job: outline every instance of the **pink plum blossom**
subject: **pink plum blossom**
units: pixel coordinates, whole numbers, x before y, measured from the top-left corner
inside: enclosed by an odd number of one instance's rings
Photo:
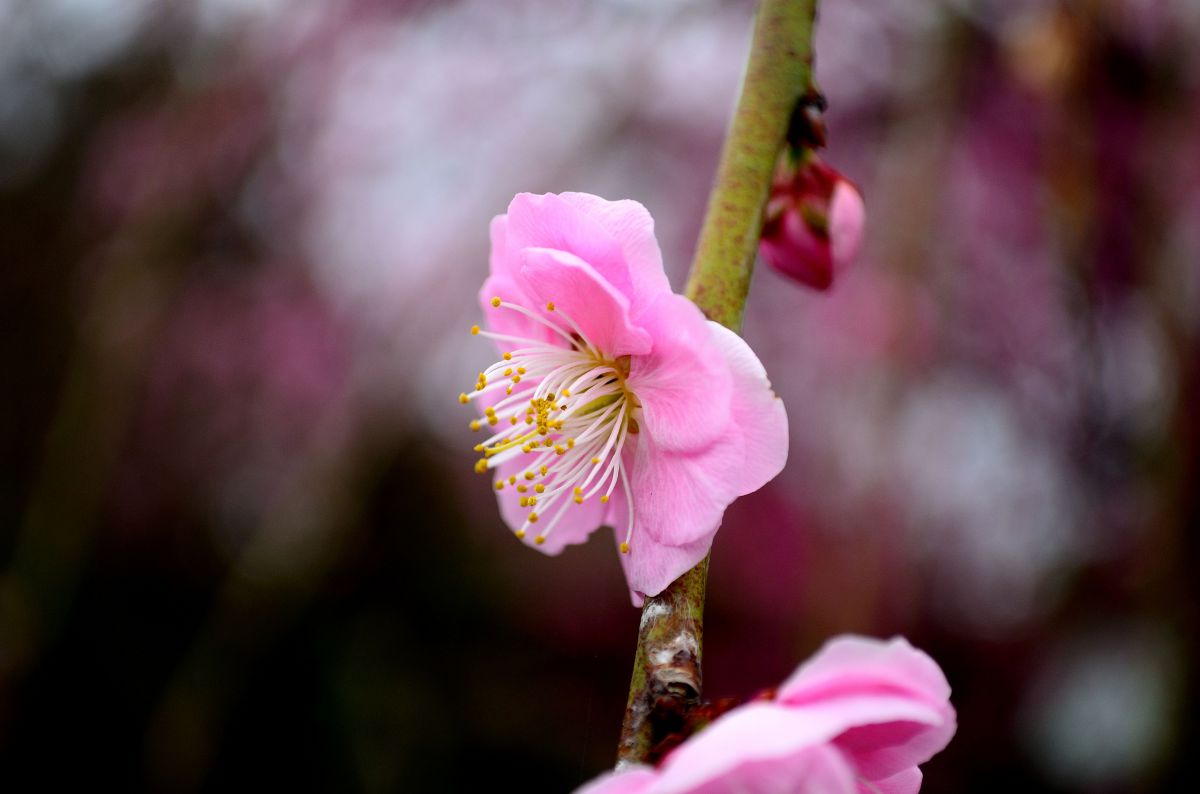
[[[775,182],[767,209],[759,251],[762,258],[777,271],[790,278],[815,289],[824,290],[830,287],[836,274],[844,270],[856,255],[861,243],[865,218],[863,199],[855,186],[811,153],[807,161],[794,168],[784,169]]]
[[[919,791],[923,776],[918,766],[945,747],[956,730],[956,716],[949,702],[950,687],[936,662],[898,637],[888,642],[845,635],[830,641],[781,685],[773,700],[752,702],[728,712],[666,756],[657,768],[636,765],[603,775],[578,790],[577,794],[754,794],[910,794]]]
[[[756,356],[736,333],[706,319],[694,304],[670,290],[650,214],[635,200],[611,201],[583,193],[516,195],[505,214],[492,220],[490,274],[480,293],[488,330],[471,330],[496,342],[502,357],[479,375],[473,391],[460,395],[462,403],[476,401],[484,413],[471,429],[494,431],[478,445],[477,472],[492,472],[502,517],[519,539],[552,556],[604,525],[613,527],[634,605],[657,593],[706,556],[728,503],[763,486],[783,468],[788,448],[786,413]]]

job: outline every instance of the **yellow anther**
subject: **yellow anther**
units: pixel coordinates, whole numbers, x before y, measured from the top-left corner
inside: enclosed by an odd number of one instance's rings
[[[503,356],[503,360],[508,361],[512,360],[512,354],[509,352],[504,352],[502,358]]]
[[[581,496],[577,495],[573,497],[575,503],[578,504],[582,504],[584,500],[585,499]]]
[[[469,425],[470,429],[473,431],[479,431],[481,428],[481,422],[478,420],[472,420]]]
[[[620,545],[620,552],[624,554],[628,554],[630,549],[628,542],[622,542]]]
[[[513,371],[511,367],[510,368],[506,368],[503,372],[503,377],[508,377],[512,375]]]
[[[473,325],[470,330],[472,335],[478,335],[480,332],[480,327],[477,325]]]
[[[573,491],[575,495],[579,495],[583,493],[583,491],[582,487],[578,486],[576,486]]]
[[[552,392],[547,395],[545,399],[552,403],[556,398],[556,394]],[[552,410],[556,406],[551,405]]]
[[[521,379],[520,375],[515,375],[512,377],[512,381],[515,385],[516,384],[520,383]]]
[[[532,496],[528,497],[528,503],[530,507],[535,506],[537,503],[537,499],[535,496]]]
[[[532,480],[536,477],[532,471],[528,471],[524,473],[524,478],[527,480]]]
[[[513,388],[512,386],[508,386],[507,388],[506,386],[506,394],[510,396],[513,392]]]
[[[469,396],[465,393],[460,393],[459,398],[459,402],[462,404],[467,404],[469,401]]]
[[[519,539],[523,539],[526,535],[526,531],[522,529],[515,532],[515,536]]]
[[[478,381],[482,383],[486,384],[487,380],[485,372],[480,372],[477,377]]]
[[[553,301],[546,303],[546,307],[548,311],[554,311],[555,309],[555,305]]]
[[[540,474],[544,476],[548,473],[548,467],[544,465],[542,465],[539,469]]]
[[[544,485],[539,483],[534,486],[534,491],[539,494],[544,493],[545,489]]]
[[[519,500],[519,507],[528,507],[528,497],[522,496]]]
[[[600,502],[603,503],[607,503],[609,500],[609,496],[607,494],[600,496]]]
[[[517,480],[516,476],[515,475],[508,477],[508,481],[510,485],[512,484],[516,484]]]
[[[568,437],[567,442],[567,448],[569,449],[574,447],[575,443],[574,439]]]
[[[498,308],[501,304],[501,299],[498,297],[493,297],[491,300],[491,305]]]
[[[545,537],[540,535],[535,538],[535,543],[538,545],[542,545],[545,541]]]
[[[510,419],[510,424],[514,426],[518,424],[518,420],[517,416],[513,415]]]
[[[488,469],[487,460],[482,458],[476,462],[475,467],[475,471],[478,473],[485,473]]]
[[[590,462],[594,465],[598,465],[601,463],[601,459],[598,457],[593,457]]]
[[[566,388],[565,387],[562,391],[562,397],[566,398],[570,396],[570,391]]]
[[[553,439],[547,438],[543,443],[544,447],[548,448],[555,447],[555,443]]]
[[[528,520],[532,523],[536,523],[538,519],[538,514],[535,512],[531,512],[528,516]]]
[[[522,375],[526,374],[526,369],[523,367],[518,367],[517,370],[518,375]]]
[[[483,444],[478,444],[473,447],[474,451],[478,452],[482,452],[486,449],[485,448]]]
[[[555,445],[555,453],[560,456],[564,454],[567,450],[566,448],[560,445]]]
[[[493,416],[488,417],[488,424],[493,426],[498,424],[498,419],[495,415],[491,415]]]
[[[503,490],[505,486],[505,482],[503,480],[495,482],[495,490],[499,491]]]
[[[528,488],[525,484],[520,484],[516,486],[517,491],[523,494],[528,492]]]
[[[491,416],[495,414],[495,408],[490,406],[485,408],[484,412],[486,416]]]

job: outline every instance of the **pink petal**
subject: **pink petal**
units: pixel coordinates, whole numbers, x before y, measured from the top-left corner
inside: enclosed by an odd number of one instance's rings
[[[637,356],[631,362],[628,384],[642,405],[643,427],[658,449],[669,451],[701,451],[727,431],[732,380],[728,364],[715,346],[708,323],[697,307],[681,295],[663,294],[638,320],[653,339],[653,348],[648,355]]]
[[[652,768],[643,766],[632,766],[624,769],[603,774],[576,790],[573,794],[643,794],[657,780],[657,774]]]
[[[852,760],[859,773],[870,779],[885,778],[923,762],[945,746],[954,730],[953,719],[948,722],[937,708],[909,697],[881,695],[862,695],[789,707],[815,729],[819,729]]]
[[[856,636],[834,639],[793,674],[779,689],[777,702],[839,728],[837,744],[850,754],[861,773],[872,779],[885,778],[923,762],[945,747],[956,730],[955,712],[949,703],[949,687],[937,663],[899,637],[887,643]]]
[[[671,291],[664,271],[661,252],[654,233],[654,221],[644,205],[632,200],[608,201],[588,193],[561,193],[561,198],[593,219],[607,231],[621,248],[630,274],[631,292],[626,293],[631,301],[631,312],[635,320],[648,305],[661,293]]]
[[[522,306],[538,306],[538,300],[526,294],[509,275],[493,275],[486,280],[479,294],[479,302],[482,309],[486,327],[492,332],[566,347],[568,343],[550,329],[519,312],[501,307],[492,307],[491,302],[495,296],[504,301]],[[496,340],[496,347],[501,352],[519,347],[518,343]]]
[[[683,573],[689,570],[702,560],[711,546],[711,533],[694,543],[677,546],[662,544],[647,536],[640,537],[635,534],[628,553],[620,553],[620,561],[627,580],[633,606],[642,607],[645,597],[659,594]],[[618,548],[625,535],[624,531],[614,530]]]
[[[721,792],[810,792],[857,794],[857,788],[852,769],[837,750],[823,743],[828,739],[824,731],[789,710],[772,703],[752,703],[741,707],[720,718],[670,754],[660,768],[660,780],[647,790],[647,794],[715,794]]]
[[[946,747],[956,730],[956,718],[951,709],[948,714],[934,711],[936,717],[909,721],[900,720],[853,728],[838,737],[835,743],[851,757],[861,774],[873,779],[880,779],[898,774],[905,769],[923,763]]]
[[[520,287],[520,267],[522,263],[520,256],[510,256],[507,244],[507,217],[502,215],[493,218],[490,227],[491,245],[489,263],[490,274],[479,293],[479,300],[487,328],[496,333],[558,344],[562,340],[549,329],[518,312],[493,307],[491,301],[495,297],[520,306],[536,306],[537,301]],[[512,349],[515,345],[505,342],[496,342],[501,352]]]
[[[506,215],[498,215],[491,220],[489,227],[490,248],[489,259],[489,274],[494,277],[506,277],[510,279],[517,278],[520,263],[519,258],[509,256],[509,251],[507,243],[507,234],[508,220]]]
[[[630,482],[634,503],[634,530],[631,546],[649,541],[665,547],[689,546],[701,540],[709,544],[719,526],[726,506],[737,496],[733,484],[737,467],[745,458],[742,438],[728,435],[699,454],[674,454],[660,450],[651,438],[640,439],[635,450]],[[646,594],[655,594],[659,590],[649,589]]]
[[[800,666],[779,688],[777,696],[781,702],[802,703],[848,693],[861,693],[865,687],[917,693],[928,702],[942,703],[948,700],[950,689],[940,668],[928,655],[914,648],[901,636],[886,642],[866,637],[847,635],[831,639],[812,657]]]
[[[708,551],[710,540],[705,538],[691,545],[680,547],[665,546],[646,536],[633,541],[627,553],[620,552],[620,547],[628,536],[629,517],[628,504],[623,489],[618,487],[611,496],[604,524],[612,528],[619,559],[630,591],[631,604],[635,607],[642,608],[646,595],[659,593],[677,577],[700,561]],[[625,455],[627,461],[633,457],[631,450],[627,449]]]
[[[659,580],[694,556],[697,542],[710,542],[730,501],[762,486],[783,468],[788,450],[787,420],[782,401],[771,391],[762,365],[739,336],[716,324],[705,322],[710,359],[721,361],[730,376],[730,401],[725,410],[725,427],[721,435],[699,453],[679,454],[660,444],[661,421],[651,422],[651,407],[669,394],[666,389],[646,390],[631,368],[630,387],[642,402],[645,421],[635,447],[631,478],[635,509],[635,527],[631,548],[648,544],[652,553],[628,564],[627,573],[637,573],[636,583],[631,577],[631,589],[648,594],[660,593]],[[669,406],[657,415],[672,415]],[[678,417],[679,427],[684,427],[684,417]],[[676,576],[687,568],[674,570]]]
[[[789,436],[786,412],[782,401],[771,389],[764,367],[744,340],[734,332],[714,322],[709,322],[710,330],[731,371],[733,383],[730,411],[734,431],[742,438],[743,460],[735,470],[729,473],[731,487],[736,495],[745,495],[757,490],[779,474],[786,462],[789,446]]]
[[[523,251],[524,263],[521,273],[525,288],[539,299],[534,308],[570,332],[566,317],[574,321],[587,340],[600,349],[604,355],[613,358],[650,351],[652,343],[650,333],[630,323],[628,298],[609,283],[589,264],[573,254],[546,248],[528,248]],[[552,302],[557,311],[546,312],[545,305]]]
[[[833,281],[833,254],[828,238],[813,231],[797,208],[788,207],[773,232],[760,240],[759,253],[768,264],[781,273],[817,290],[827,290]]]
[[[922,783],[923,775],[919,768],[914,766],[887,778],[860,782],[859,794],[918,794]]]
[[[830,202],[829,219],[829,237],[835,270],[841,271],[850,264],[857,254],[861,245],[865,223],[865,208],[863,200],[857,189],[850,183],[843,179],[835,185]]]
[[[507,210],[507,256],[514,260],[525,248],[546,248],[569,253],[591,266],[609,285],[627,297],[634,296],[634,289],[625,255],[620,244],[598,219],[590,216],[578,207],[556,194],[537,195],[522,193],[514,197]]]
[[[550,556],[557,556],[566,546],[581,544],[587,541],[589,535],[603,524],[606,507],[597,498],[577,505],[568,498],[564,502],[553,505],[548,513],[538,506],[539,521],[531,526],[522,540],[524,544]],[[514,532],[522,527],[531,509],[519,505],[520,494],[514,485],[506,484],[504,489],[496,492],[501,515],[508,527]],[[501,464],[492,472],[493,481],[516,476],[519,483],[526,483],[523,477],[529,462],[522,456]],[[544,531],[560,510],[564,511],[561,519],[557,522],[543,544],[536,544],[536,538],[540,531]]]

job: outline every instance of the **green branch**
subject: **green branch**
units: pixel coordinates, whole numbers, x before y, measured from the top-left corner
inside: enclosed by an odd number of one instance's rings
[[[771,181],[794,109],[812,90],[812,32],[817,0],[763,0],[758,11],[745,79],[720,160],[685,294],[711,319],[735,331],[740,330]],[[618,752],[618,765],[653,762],[660,742],[681,727],[689,709],[699,702],[702,681],[701,664],[704,601],[708,567],[707,557],[657,596],[645,599],[631,684]]]

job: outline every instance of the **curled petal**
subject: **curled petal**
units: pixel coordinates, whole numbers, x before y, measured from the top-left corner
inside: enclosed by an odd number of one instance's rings
[[[955,713],[949,702],[949,687],[937,663],[899,637],[887,643],[860,637],[845,637],[832,641],[793,674],[778,690],[779,702],[839,729],[837,744],[855,759],[856,766],[870,779],[887,778],[925,761],[946,746],[956,729]]]
[[[948,700],[950,688],[939,666],[925,653],[913,647],[901,636],[886,642],[866,637],[847,635],[829,641],[811,658],[803,664],[779,687],[777,696],[781,702],[800,704],[836,697],[846,693],[860,693],[868,686],[874,690],[911,693],[928,702],[940,704]]]
[[[634,326],[630,320],[628,299],[605,280],[591,265],[572,254],[545,248],[528,248],[523,251],[524,263],[521,273],[525,289],[538,298],[538,311],[561,326],[565,324],[561,317],[570,317],[588,341],[611,357],[645,353],[651,349],[651,336],[646,330]],[[557,313],[545,310],[545,305],[554,303]]]
[[[858,794],[854,771],[839,750],[823,743],[829,737],[802,717],[772,703],[750,703],[720,718],[669,755],[663,763],[658,783],[647,790],[653,794],[684,794],[696,792],[820,792],[824,794]]]

